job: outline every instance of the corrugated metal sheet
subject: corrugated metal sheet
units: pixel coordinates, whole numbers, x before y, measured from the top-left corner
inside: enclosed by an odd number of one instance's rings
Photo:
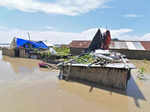
[[[73,41],[70,43],[70,47],[75,48],[88,48],[91,42],[92,41]]]
[[[133,43],[134,42],[126,42],[128,47],[128,49],[132,50],[136,50],[136,48]]]
[[[145,49],[140,42],[133,42],[134,46],[135,46],[136,50],[145,50]]]
[[[121,42],[118,41],[114,42],[114,47],[112,48],[117,49],[127,49],[128,48],[126,43],[125,42]]]

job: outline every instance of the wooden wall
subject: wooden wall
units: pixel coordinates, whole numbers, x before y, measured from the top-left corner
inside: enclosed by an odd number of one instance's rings
[[[83,48],[70,48],[70,53],[73,55],[79,55],[81,53],[86,49]]]
[[[127,82],[130,76],[130,70],[124,69],[111,68],[99,67],[90,67],[90,68],[78,66],[74,66],[70,68],[69,67],[65,66],[63,69],[63,75],[66,76],[70,76],[67,78],[76,80],[80,79],[78,80],[84,80],[90,82],[92,82],[99,85],[104,86],[111,88],[114,88],[122,90],[126,90],[127,86]],[[70,73],[68,70],[70,69]]]
[[[3,48],[2,51],[2,55],[11,56],[11,57],[15,57],[15,50],[13,49]]]

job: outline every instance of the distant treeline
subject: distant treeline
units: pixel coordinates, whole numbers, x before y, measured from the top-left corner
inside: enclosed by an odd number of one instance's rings
[[[119,39],[117,38],[113,38],[112,41],[119,41]]]

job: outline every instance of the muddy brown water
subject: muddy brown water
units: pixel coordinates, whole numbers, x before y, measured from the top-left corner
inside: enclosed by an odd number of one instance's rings
[[[136,72],[133,71],[132,76],[128,84],[128,88],[126,93],[120,93],[105,89],[99,88],[94,88],[96,87],[91,88],[91,86],[74,82],[70,82],[62,81],[58,80],[57,75],[58,77],[58,72],[53,72],[46,69],[41,69],[37,66],[40,61],[36,60],[16,58],[12,58],[0,55],[0,112],[150,112],[150,81],[141,81],[135,78]]]

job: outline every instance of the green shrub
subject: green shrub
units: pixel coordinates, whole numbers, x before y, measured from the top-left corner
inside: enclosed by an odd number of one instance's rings
[[[48,50],[48,52],[40,52],[40,56],[43,58],[47,58],[51,56],[51,54]]]
[[[64,46],[62,47],[54,47],[54,49],[57,53],[57,55],[62,56],[66,56],[70,54],[70,49]]]

